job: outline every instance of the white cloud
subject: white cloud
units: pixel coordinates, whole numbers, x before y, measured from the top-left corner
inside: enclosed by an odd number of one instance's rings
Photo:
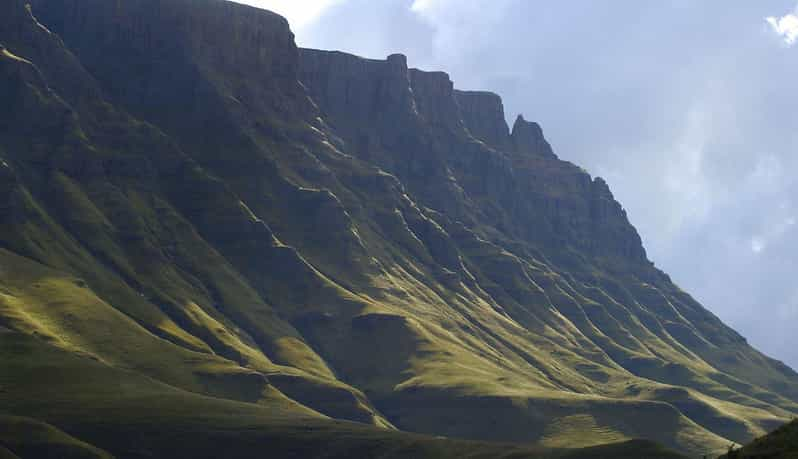
[[[414,1],[411,7],[411,10],[420,13],[430,8],[433,2],[433,0],[414,0]]]
[[[773,223],[764,233],[751,237],[751,250],[755,253],[760,253],[773,243],[782,238],[796,225],[796,218],[791,216],[779,222]]]
[[[761,253],[764,249],[766,244],[764,240],[762,238],[758,237],[753,237],[750,242],[751,247],[751,251],[755,253]]]
[[[791,46],[798,41],[798,7],[794,12],[786,14],[780,17],[771,16],[766,18],[765,19],[775,33],[779,35],[786,45]]]
[[[780,304],[776,305],[776,311],[778,319],[787,320],[793,320],[798,318],[798,292],[793,292],[791,296],[787,297],[785,301]]]
[[[443,26],[457,25],[465,28],[466,35],[469,27],[478,27],[493,24],[503,19],[508,7],[512,4],[513,0],[493,0],[489,8],[485,8],[485,4],[478,2],[462,2],[458,0],[414,0],[410,7],[411,11],[434,25]]]
[[[298,34],[302,29],[311,25],[329,8],[346,0],[236,0],[236,1],[275,12],[285,17],[289,22],[293,31]]]
[[[696,102],[687,111],[681,132],[674,142],[665,148],[667,153],[662,156],[670,158],[660,171],[663,189],[669,197],[670,205],[663,207],[667,223],[660,228],[667,237],[673,237],[679,232],[684,230],[685,225],[698,223],[707,218],[717,197],[708,180],[705,168],[705,148],[709,137],[714,131],[712,112],[705,102]]]

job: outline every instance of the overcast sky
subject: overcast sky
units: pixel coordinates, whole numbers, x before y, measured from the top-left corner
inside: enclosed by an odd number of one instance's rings
[[[411,67],[447,71],[459,89],[487,89],[502,95],[509,120],[519,113],[539,122],[557,154],[606,179],[640,232],[651,259],[680,285],[762,350],[798,369],[798,224],[798,6],[795,1],[711,1],[675,0],[667,2],[615,1],[450,0],[244,0],[281,13],[289,19],[300,46],[340,50],[378,59],[398,51],[407,55]]]

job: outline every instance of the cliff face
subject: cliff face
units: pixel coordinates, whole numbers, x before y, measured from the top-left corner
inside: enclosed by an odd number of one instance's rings
[[[556,158],[550,146],[544,137],[541,127],[536,122],[529,122],[524,119],[522,115],[518,115],[513,126],[510,137],[511,143],[515,151],[520,154],[540,156],[551,158]]]
[[[518,117],[511,132],[506,128],[501,99],[489,93],[455,91],[447,73],[407,70],[404,57],[391,56],[386,62],[367,60],[337,52],[300,50],[300,77],[327,120],[348,145],[361,146],[353,150],[359,157],[375,163],[400,177],[427,205],[456,219],[465,219],[474,225],[481,219],[502,218],[496,229],[511,237],[519,237],[542,246],[556,246],[556,253],[569,244],[594,255],[610,255],[635,264],[648,264],[640,238],[602,179],[594,181],[580,168],[557,159],[538,124]],[[395,87],[394,97],[386,97],[374,88]],[[391,66],[392,60],[402,64]]]
[[[0,308],[0,334],[15,344],[0,348],[0,403],[10,414],[34,417],[114,452],[136,447],[123,440],[127,423],[142,424],[141,401],[160,396],[159,428],[183,430],[185,407],[208,414],[212,432],[252,427],[302,439],[291,426],[309,422],[331,436],[345,428],[325,416],[373,425],[351,434],[369,445],[417,443],[426,454],[436,455],[423,440],[385,431],[394,429],[472,439],[531,442],[550,447],[591,445],[644,437],[695,455],[751,438],[798,411],[798,374],[757,352],[648,262],[638,234],[604,181],[555,156],[540,127],[519,117],[511,131],[505,123],[501,99],[492,93],[458,91],[446,73],[410,69],[402,54],[375,61],[337,52],[297,49],[285,20],[271,13],[218,0],[33,0],[30,9],[13,0],[0,20]],[[109,406],[123,414],[106,428],[95,422]],[[64,375],[91,375],[42,384],[53,365]],[[147,435],[150,449],[163,453],[167,449]],[[447,441],[452,452],[467,447]]]
[[[464,123],[470,134],[477,139],[489,145],[502,149],[508,149],[509,145],[507,141],[509,137],[502,100],[497,94],[481,91],[465,91],[455,90],[455,96]]]

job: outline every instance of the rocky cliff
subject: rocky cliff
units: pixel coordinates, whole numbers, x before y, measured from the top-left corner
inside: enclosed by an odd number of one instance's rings
[[[753,438],[798,411],[798,374],[756,351],[649,262],[640,239],[606,182],[555,156],[539,125],[519,116],[511,130],[505,122],[501,99],[496,94],[456,90],[448,74],[411,69],[402,54],[375,61],[339,52],[297,49],[286,21],[275,14],[219,0],[33,0],[30,6],[11,0],[0,22],[0,407],[10,415],[32,417],[118,455],[136,457],[146,450],[181,456],[203,451],[195,439],[241,435],[236,457],[247,457],[249,445],[281,441],[292,454],[318,454],[334,435],[346,437],[331,454],[377,455],[382,451],[432,457],[467,450],[496,457],[496,446],[436,440],[395,430],[475,440],[534,443],[541,447],[586,447],[643,437],[695,455]],[[194,440],[167,444],[142,426],[154,409],[159,428]]]

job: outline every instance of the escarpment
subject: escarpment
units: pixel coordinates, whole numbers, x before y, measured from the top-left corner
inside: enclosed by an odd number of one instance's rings
[[[496,94],[483,91],[467,91],[455,90],[455,97],[464,123],[472,136],[495,148],[508,149],[510,140],[502,99]]]
[[[506,126],[501,98],[489,93],[455,91],[448,75],[442,72],[430,72],[389,65],[394,56],[385,61],[363,59],[337,52],[300,50],[300,77],[331,124],[364,160],[373,161],[404,179],[417,196],[428,198],[426,205],[455,214],[456,218],[468,219],[492,216],[507,219],[497,228],[517,237],[520,232],[528,232],[524,237],[546,244],[574,244],[590,252],[611,251],[636,263],[646,263],[641,241],[622,210],[600,178],[594,182],[584,170],[556,158],[538,123],[525,121],[519,114],[511,132]],[[372,88],[387,86],[396,87],[397,98],[384,97]],[[410,121],[386,126],[381,119],[388,114]],[[329,81],[337,81],[347,89],[331,85]],[[402,132],[402,141],[394,137]]]
[[[32,417],[121,457],[138,452],[247,456],[250,445],[274,447],[275,454],[350,456],[381,453],[422,457],[513,454],[517,448],[413,435],[396,430],[474,440],[533,443],[540,447],[590,447],[642,437],[695,456],[751,439],[798,411],[798,374],[763,355],[673,283],[648,260],[639,235],[605,181],[556,156],[538,124],[518,118],[510,130],[498,94],[458,90],[447,73],[414,70],[400,53],[379,61],[335,51],[297,49],[287,21],[272,13],[220,0],[32,0],[11,0],[0,20],[0,314],[0,409],[12,415]],[[186,440],[173,445],[145,427],[155,417],[153,428]]]

